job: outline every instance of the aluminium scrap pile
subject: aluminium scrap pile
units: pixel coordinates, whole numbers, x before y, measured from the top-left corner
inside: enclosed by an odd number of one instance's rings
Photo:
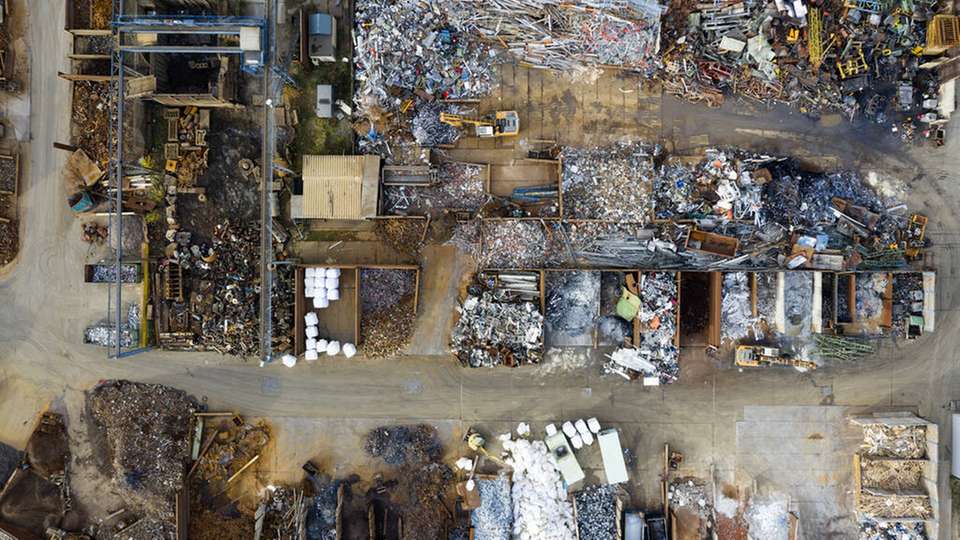
[[[650,220],[653,207],[654,160],[660,151],[659,147],[632,143],[619,143],[611,146],[587,150],[568,147],[561,152],[564,216],[570,219],[599,219],[626,222],[646,223]]]
[[[617,537],[620,519],[617,510],[617,502],[613,487],[609,486],[589,486],[574,494],[575,511],[578,535],[579,540],[609,540]]]
[[[503,291],[486,290],[478,295],[472,294],[458,307],[459,319],[452,333],[451,346],[454,354],[463,365],[471,367],[493,367],[498,365],[517,366],[524,364],[535,364],[541,362],[543,351],[543,317],[537,305],[529,301],[511,301]]]
[[[522,439],[503,441],[504,450],[510,454],[506,461],[513,469],[513,486],[512,491],[514,523],[513,538],[520,540],[573,540],[575,536],[575,526],[572,506],[568,499],[567,490],[557,466],[556,458],[552,455],[542,441],[531,441]]]
[[[473,540],[510,540],[513,526],[513,506],[510,480],[505,476],[501,476],[492,479],[484,478],[476,480],[476,487],[479,493],[481,502],[480,506],[471,512],[471,524],[473,528]]]
[[[752,314],[751,303],[751,291],[748,274],[744,272],[733,272],[724,274],[722,286],[721,305],[721,338],[725,341],[736,342],[748,336],[755,325],[756,321]]]

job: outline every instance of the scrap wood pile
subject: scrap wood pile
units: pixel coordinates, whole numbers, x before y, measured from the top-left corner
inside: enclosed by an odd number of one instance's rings
[[[416,275],[415,270],[365,268],[360,271],[361,342],[364,354],[372,358],[392,357],[402,353],[412,339],[416,314],[414,310],[414,297],[416,285]]]
[[[604,372],[620,375],[630,380],[642,377],[656,377],[663,384],[675,382],[679,376],[679,351],[674,341],[677,330],[676,316],[678,292],[676,278],[676,274],[668,272],[643,273],[640,288],[640,305],[636,315],[641,325],[640,345],[636,348],[621,348],[607,355],[608,360],[604,365]]]
[[[647,223],[651,217],[653,206],[653,191],[654,159],[661,149],[638,143],[620,143],[612,146],[586,150],[568,147],[563,149],[561,156],[563,164],[562,177],[564,216],[571,219],[599,219],[626,222]]]
[[[617,509],[617,502],[614,490],[611,486],[589,486],[573,495],[578,535],[579,540],[607,540],[617,537],[620,519]]]
[[[107,381],[87,393],[86,406],[107,448],[115,484],[128,496],[128,500],[144,512],[161,519],[172,519],[174,494],[182,487],[190,452],[193,416],[197,409],[197,403],[184,392],[163,386],[125,381]]]
[[[504,441],[503,448],[510,454],[506,461],[513,469],[512,479],[513,483],[512,492],[514,524],[513,529],[513,538],[520,540],[574,540],[576,525],[574,519],[572,506],[568,499],[567,490],[557,466],[556,458],[552,455],[543,442],[520,438],[515,440]]]
[[[261,421],[256,424],[228,421],[214,428],[204,439],[205,453],[199,457],[195,475],[200,480],[213,484],[218,484],[217,488],[223,488],[225,483],[255,458],[260,455],[270,438],[270,431],[268,426]]]
[[[864,440],[861,446],[861,453],[866,456],[884,458],[923,459],[927,457],[926,425],[888,425],[877,423],[863,425]]]
[[[858,511],[864,519],[900,519],[905,518],[930,519],[933,515],[930,498],[924,485],[925,468],[932,466],[927,459],[926,425],[897,425],[878,423],[862,423],[864,439],[859,453],[861,462],[861,491],[857,495]]]
[[[525,364],[537,364],[542,360],[544,320],[538,305],[527,297],[517,296],[511,291],[482,284],[470,286],[469,295],[457,309],[459,318],[451,336],[451,349],[463,366],[476,367],[492,367],[502,365],[514,367]],[[518,284],[520,288],[526,285]]]
[[[670,42],[665,45],[663,82],[667,91],[683,98],[718,107],[725,95],[733,95],[768,104],[785,103],[813,116],[836,111],[851,119],[857,116],[896,128],[904,122],[912,127],[911,117],[923,116],[918,128],[938,119],[936,99],[923,103],[938,92],[935,72],[918,68],[929,56],[938,56],[944,49],[927,47],[942,39],[936,31],[953,20],[948,15],[946,22],[934,18],[935,2],[908,3],[859,1],[845,3],[771,0],[767,2],[730,2],[720,5],[706,3],[678,5],[667,32]]]

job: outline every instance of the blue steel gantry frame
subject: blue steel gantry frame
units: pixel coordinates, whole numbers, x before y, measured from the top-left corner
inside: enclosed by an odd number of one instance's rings
[[[261,361],[272,362],[272,305],[271,298],[273,265],[272,224],[270,209],[270,196],[273,177],[272,161],[275,148],[275,133],[273,99],[277,94],[274,80],[275,33],[271,30],[276,23],[276,0],[267,0],[267,17],[168,15],[127,15],[124,10],[125,0],[113,0],[112,36],[113,46],[111,61],[110,95],[113,102],[114,115],[109,125],[109,189],[113,189],[111,216],[116,230],[116,238],[123,238],[123,180],[126,170],[136,166],[126,164],[123,145],[124,137],[125,82],[124,78],[127,68],[124,63],[126,53],[233,54],[242,55],[246,52],[239,47],[158,45],[143,45],[126,43],[123,36],[139,34],[175,34],[240,35],[240,28],[258,28],[260,32],[260,65],[263,69],[264,111],[261,200],[261,257],[260,274],[261,282],[260,321]],[[114,323],[116,335],[115,349],[111,356],[119,358],[140,352],[137,350],[125,352],[122,345],[123,310],[121,266],[123,262],[122,249],[116,249],[116,282],[110,285],[108,305],[108,319]]]

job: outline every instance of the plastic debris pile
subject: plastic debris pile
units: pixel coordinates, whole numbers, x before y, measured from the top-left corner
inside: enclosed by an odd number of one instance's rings
[[[619,525],[619,518],[617,512],[616,499],[613,490],[610,486],[590,486],[574,494],[574,500],[576,507],[576,516],[578,535],[579,540],[606,540],[617,537]]]
[[[660,148],[637,144],[620,143],[616,145],[588,150],[573,148],[565,148],[561,155],[563,166],[562,176],[564,216],[571,219],[599,219],[643,223],[647,223],[652,215],[653,197],[654,159]]]
[[[726,341],[736,342],[748,336],[755,323],[752,313],[751,304],[751,288],[749,282],[749,274],[742,272],[724,273],[723,282],[721,313],[721,338]]]
[[[514,523],[513,538],[520,540],[573,540],[575,536],[575,527],[572,506],[568,500],[567,491],[557,467],[556,460],[542,441],[532,441],[521,439],[504,441],[503,448],[510,454],[506,461],[513,469],[513,484],[512,491]]]
[[[510,540],[513,527],[513,507],[510,481],[505,475],[494,479],[476,479],[476,487],[479,492],[481,505],[471,512],[471,524],[473,528],[475,540]]]
[[[515,366],[540,363],[543,352],[543,330],[544,320],[538,306],[528,301],[509,301],[502,291],[484,291],[478,295],[471,294],[457,310],[460,317],[452,333],[451,346],[453,353],[463,365],[471,367],[491,367],[499,365]]]
[[[789,540],[789,521],[788,504],[787,500],[775,499],[765,500],[752,498],[748,507],[745,516],[751,538],[762,538],[766,540]]]
[[[679,376],[679,351],[674,342],[677,329],[676,322],[677,288],[676,275],[669,272],[651,272],[642,275],[640,290],[641,305],[637,316],[641,325],[640,343],[638,348],[621,348],[608,355],[609,361],[604,364],[604,371],[632,379],[640,377],[657,377],[663,384],[675,382]]]

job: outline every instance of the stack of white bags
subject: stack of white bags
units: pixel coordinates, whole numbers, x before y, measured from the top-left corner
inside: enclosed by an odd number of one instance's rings
[[[328,307],[331,301],[339,300],[339,280],[341,272],[339,268],[316,268],[310,267],[305,269],[304,280],[304,293],[307,298],[312,298],[313,309],[324,309]],[[340,341],[323,339],[319,337],[319,317],[315,311],[309,311],[304,315],[305,329],[305,347],[304,360],[313,361],[318,359],[320,354],[335,356],[342,352],[347,358],[353,357],[358,351],[353,343],[345,343],[341,345]]]
[[[313,306],[316,309],[322,309],[327,308],[332,301],[339,300],[340,296],[339,285],[339,280],[341,273],[340,269],[336,268],[316,268],[310,267],[305,269],[304,280],[304,293],[307,298],[312,298]]]

